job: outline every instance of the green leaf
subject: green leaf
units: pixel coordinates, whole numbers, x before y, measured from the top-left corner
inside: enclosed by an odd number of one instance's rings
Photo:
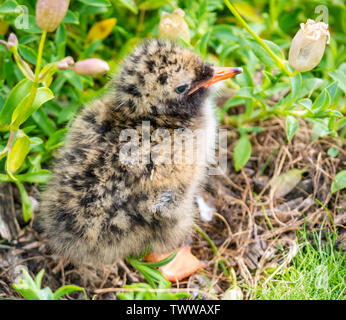
[[[25,79],[21,81],[12,89],[3,106],[0,113],[0,126],[6,126],[10,124],[13,111],[20,104],[30,91],[31,85],[32,87],[32,82],[29,80]]]
[[[196,46],[198,49],[200,53],[203,57],[205,56],[207,52],[207,48],[210,36],[210,31],[206,33],[205,33],[200,40]]]
[[[25,222],[28,222],[31,218],[33,212],[30,200],[28,195],[22,183],[18,181],[15,181],[20,193],[22,204],[23,218]]]
[[[117,3],[115,4],[120,4],[124,7],[125,7],[133,13],[136,14],[138,13],[138,9],[134,0],[119,0],[115,2]]]
[[[307,110],[312,113],[311,106],[312,108],[312,102],[311,100],[307,98],[308,99],[303,99],[299,101],[298,102],[299,105],[301,105]]]
[[[325,88],[316,99],[313,104],[311,110],[315,113],[319,112],[319,111],[323,110],[329,106],[330,102],[330,97],[329,93]]]
[[[41,129],[47,136],[50,136],[55,133],[57,128],[55,122],[50,118],[48,116],[44,110],[43,109],[42,107],[35,112],[34,112],[31,117]]]
[[[286,118],[286,133],[288,141],[289,141],[292,139],[296,132],[299,127],[299,123],[297,119],[293,116],[289,115]]]
[[[226,43],[233,42],[237,42],[239,41],[239,37],[234,35],[234,28],[229,25],[217,25],[213,27],[211,36],[212,38],[216,38],[221,41]]]
[[[18,12],[19,12],[17,8],[18,4],[15,1],[11,0],[7,0],[1,5],[0,6],[0,14],[18,14]]]
[[[60,129],[52,134],[47,141],[45,146],[47,150],[52,150],[58,148],[62,145],[63,145],[64,141],[65,134],[66,134],[68,130],[66,129]]]
[[[73,12],[70,10],[68,10],[62,22],[65,23],[75,24],[79,24],[80,23],[79,20],[78,16]]]
[[[346,170],[344,170],[336,174],[334,181],[332,182],[331,191],[333,193],[334,193],[345,188],[346,188]]]
[[[179,251],[175,251],[166,258],[157,262],[150,263],[140,262],[141,263],[146,266],[149,267],[160,267],[165,265],[172,261],[176,256],[178,252]]]
[[[111,3],[107,0],[78,0],[78,1],[90,6],[101,7],[107,7],[111,6]]]
[[[31,15],[29,15],[28,20],[28,26],[24,27],[21,28],[21,30],[25,32],[30,34],[34,33],[39,34],[43,32],[36,24],[36,21],[35,16]],[[19,20],[19,17],[18,18]]]
[[[335,158],[339,153],[339,150],[333,147],[331,147],[327,150],[327,154],[330,156]]]
[[[346,76],[345,72],[344,72],[340,70],[336,70],[332,72],[329,72],[329,74],[332,78],[333,80],[337,81],[340,88],[346,93]]]
[[[331,102],[332,102],[335,96],[337,90],[338,84],[338,83],[339,82],[335,81],[329,85],[326,89],[328,92],[330,96]]]
[[[71,70],[66,70],[64,73],[64,75],[68,82],[73,86],[79,91],[83,91],[83,84],[82,77],[76,74]]]
[[[234,156],[233,154],[234,160],[234,164],[236,171],[238,171],[245,166],[251,155],[251,144],[249,139],[247,135],[245,134],[241,136],[234,149]]]
[[[37,58],[37,54],[33,49],[28,46],[20,44],[19,45],[19,52],[22,57],[27,61],[33,65],[36,65]]]
[[[58,300],[63,296],[67,294],[72,292],[83,291],[85,299],[87,299],[86,293],[84,289],[78,286],[74,285],[66,285],[61,287],[57,290],[55,292],[53,295],[54,300]]]
[[[16,177],[19,181],[23,182],[34,183],[47,183],[49,180],[51,176],[51,172],[48,170],[43,169],[35,172],[33,172],[27,173],[19,175],[16,175]]]
[[[28,101],[30,93],[29,93],[17,107],[14,111],[12,117],[11,129],[13,130],[17,130],[21,124],[27,120],[35,111],[41,107],[41,105],[50,100],[54,98],[54,95],[50,89],[45,87],[41,87],[43,88],[38,88],[36,94],[34,101],[30,107],[28,108],[26,112],[24,112],[27,107],[26,105]]]
[[[254,40],[248,39],[246,40],[253,52],[260,61],[264,64],[273,68],[276,64],[276,63],[263,47],[256,41]],[[284,59],[284,55],[280,47],[276,45],[276,44],[272,42],[267,40],[263,40],[274,53],[274,54],[278,56],[279,58]]]
[[[35,279],[35,283],[37,288],[41,288],[42,279],[44,275],[45,270],[43,268],[38,274]]]

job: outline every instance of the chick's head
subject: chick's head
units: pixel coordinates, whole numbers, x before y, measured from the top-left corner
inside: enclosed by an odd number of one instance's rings
[[[179,117],[190,117],[198,113],[199,107],[208,94],[208,88],[202,87],[192,93],[190,92],[202,83],[207,81],[213,77],[214,73],[213,69],[209,64],[204,62],[199,56],[187,49],[182,47],[175,43],[170,41],[156,40],[151,40],[145,42],[134,50],[132,54],[124,61],[116,81],[116,96],[119,107],[128,114],[147,115],[169,115]]]

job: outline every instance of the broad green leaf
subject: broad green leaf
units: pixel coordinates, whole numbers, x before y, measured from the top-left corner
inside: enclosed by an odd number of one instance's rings
[[[111,2],[110,4],[109,0],[77,0],[85,4],[90,6],[101,7],[107,7],[111,6]]]
[[[54,294],[53,295],[54,300],[58,300],[63,296],[67,294],[72,292],[83,291],[85,299],[87,298],[86,295],[86,293],[84,289],[78,286],[74,285],[65,285],[56,290]]]
[[[10,124],[13,111],[20,104],[30,91],[31,85],[32,87],[32,82],[29,80],[25,79],[21,81],[12,89],[3,106],[0,113],[0,126],[6,126]]]
[[[23,182],[34,183],[47,183],[49,180],[51,176],[51,172],[48,170],[43,169],[35,172],[33,172],[27,173],[19,175],[16,175],[16,177],[19,181]]]
[[[289,115],[286,118],[286,133],[288,141],[289,141],[292,139],[296,132],[299,127],[299,123],[297,119],[293,116]]]
[[[14,142],[12,147],[9,152],[7,158],[6,167],[9,172],[12,173],[16,172],[22,165],[26,157],[30,150],[30,138],[21,130],[19,130],[17,134]]]
[[[234,149],[234,154],[233,156],[234,160],[234,164],[236,171],[238,171],[245,166],[251,155],[251,144],[249,139],[247,135],[245,134],[241,136]]]
[[[331,191],[333,193],[334,193],[345,188],[346,188],[346,170],[344,170],[336,174],[334,181],[332,182]]]
[[[38,88],[36,94],[34,101],[31,106],[27,107],[27,101],[28,103],[30,92],[17,107],[14,111],[12,117],[11,129],[13,130],[17,130],[21,124],[27,120],[35,111],[41,107],[41,105],[50,100],[54,98],[54,95],[51,90],[45,87],[41,87],[43,88]]]

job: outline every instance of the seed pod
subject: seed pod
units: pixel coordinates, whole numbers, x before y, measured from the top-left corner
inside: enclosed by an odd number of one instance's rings
[[[328,25],[322,22],[315,22],[314,20],[308,19],[306,24],[302,23],[300,24],[301,28],[297,33],[293,39],[291,45],[289,53],[289,63],[292,67],[298,71],[303,72],[311,70],[318,65],[322,58],[325,50],[325,45],[329,43],[330,39],[330,34],[328,29]]]
[[[52,32],[56,30],[62,21],[65,16],[68,9],[70,0],[38,0],[36,6],[36,24],[43,30],[48,32]]]
[[[158,36],[163,38],[174,39],[181,38],[188,43],[190,40],[190,35],[188,26],[184,19],[185,12],[182,9],[178,8],[171,14],[164,12],[161,18],[159,26]]]
[[[82,75],[96,76],[105,74],[106,73],[110,70],[108,63],[103,60],[96,58],[90,58],[88,59],[82,60],[76,63],[73,68],[76,73]]]

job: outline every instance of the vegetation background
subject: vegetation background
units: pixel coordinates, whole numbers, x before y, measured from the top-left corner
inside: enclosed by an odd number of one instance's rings
[[[344,189],[346,185],[345,119],[346,67],[346,6],[343,0],[317,1],[313,0],[293,1],[276,0],[230,1],[250,29],[264,40],[272,56],[230,10],[224,0],[137,0],[71,0],[68,12],[55,32],[48,33],[43,50],[38,49],[43,32],[35,23],[35,0],[0,0],[0,62],[0,184],[0,219],[3,223],[0,235],[0,297],[20,297],[19,292],[27,299],[94,298],[176,299],[189,297],[195,299],[345,299],[345,239],[346,203]],[[201,227],[192,244],[193,253],[201,260],[207,261],[207,267],[199,273],[192,275],[177,286],[164,279],[155,265],[148,265],[138,260],[98,270],[79,270],[70,265],[62,265],[47,254],[42,236],[36,231],[34,214],[39,206],[39,194],[50,175],[49,167],[56,151],[64,142],[64,137],[77,112],[91,100],[104,92],[112,74],[116,72],[122,60],[144,38],[158,37],[160,21],[164,12],[172,13],[177,7],[185,11],[184,19],[189,29],[188,37],[177,39],[215,65],[243,67],[244,73],[227,82],[227,87],[216,100],[215,108],[221,127],[229,129],[228,140],[229,169],[226,175],[211,178],[202,196],[214,213],[210,222],[199,209]],[[307,19],[317,19],[321,12],[317,7],[326,6],[331,39],[320,64],[310,72],[296,73],[286,63],[292,38]],[[43,67],[42,73],[67,56],[72,56],[75,62],[96,57],[107,62],[111,70],[104,76],[91,76],[57,68],[39,84],[36,101],[25,110],[25,105],[31,90],[30,71],[15,59],[19,57],[26,61],[24,66],[34,70],[38,63]],[[12,31],[18,38],[18,51],[16,55],[4,45]],[[12,286],[21,277],[21,268],[27,269],[23,283]],[[41,281],[50,288],[41,289]],[[31,279],[38,274],[37,282]]]

